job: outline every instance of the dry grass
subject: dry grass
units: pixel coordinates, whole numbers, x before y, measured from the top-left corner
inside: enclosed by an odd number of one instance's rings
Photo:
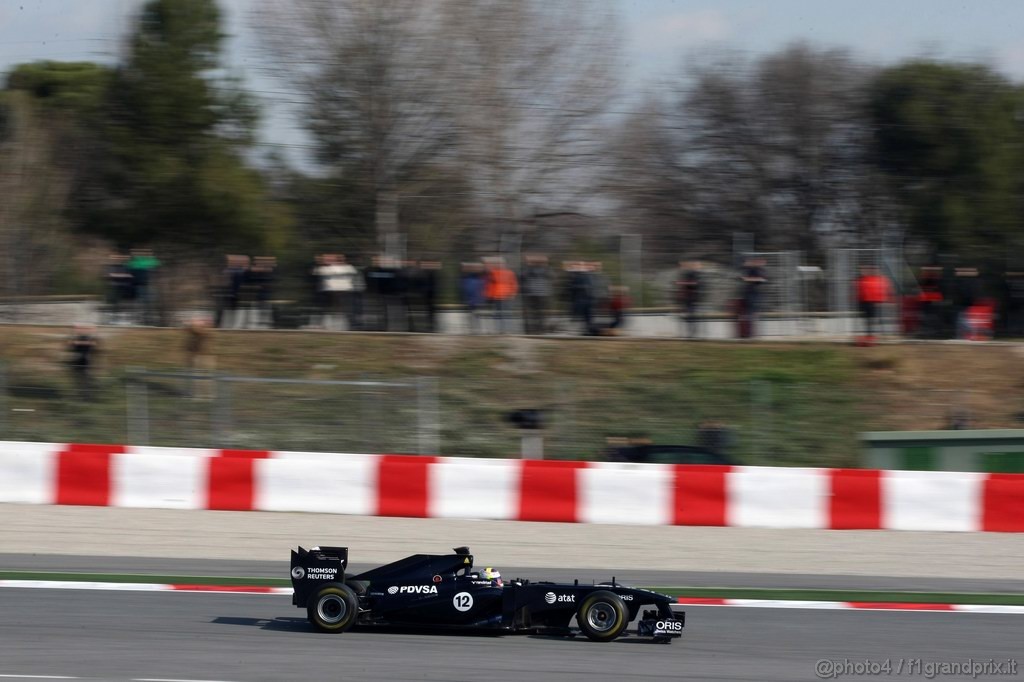
[[[517,452],[518,432],[502,418],[511,409],[532,407],[548,409],[554,421],[547,433],[548,455],[567,458],[595,456],[608,435],[645,433],[657,442],[693,443],[698,422],[710,418],[734,426],[738,435],[735,451],[742,460],[753,463],[850,465],[857,461],[857,433],[868,430],[941,428],[953,405],[964,404],[979,426],[1013,426],[1024,405],[1024,382],[1020,376],[1021,352],[1017,347],[989,345],[895,345],[865,349],[831,344],[783,343],[687,343],[674,340],[553,339],[218,331],[213,338],[218,371],[236,375],[313,379],[439,377],[442,436],[444,454],[507,455]],[[185,363],[181,330],[102,328],[104,391],[86,403],[75,400],[62,359],[64,332],[55,328],[4,327],[0,349],[10,391],[0,431],[4,438],[123,441],[126,437],[123,379],[129,368],[175,370]],[[277,428],[250,432],[241,444],[281,448],[292,447],[280,426],[293,421],[305,433],[334,418],[329,400],[316,400],[315,390],[303,398],[270,400],[265,393],[234,405],[239,414],[248,409],[255,423],[271,401]],[[208,423],[211,404],[194,404],[169,392],[166,410],[183,424]],[[164,429],[153,443],[214,445],[208,430]],[[340,444],[326,437],[301,446],[336,451]]]

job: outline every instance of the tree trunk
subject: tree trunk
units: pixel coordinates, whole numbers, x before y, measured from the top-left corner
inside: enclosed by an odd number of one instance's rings
[[[382,250],[386,250],[393,241],[390,235],[396,235],[399,231],[398,210],[399,206],[398,191],[391,187],[377,189],[376,202],[375,225],[378,242]]]

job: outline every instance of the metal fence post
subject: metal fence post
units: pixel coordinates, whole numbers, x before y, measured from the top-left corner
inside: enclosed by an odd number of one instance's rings
[[[440,454],[440,423],[438,405],[438,386],[436,378],[420,377],[416,379],[417,403],[418,440],[417,447],[419,454]]]
[[[230,433],[232,428],[231,387],[229,378],[215,375],[212,379],[215,383],[215,398],[216,402],[214,412],[214,439],[220,447],[229,447]]]
[[[6,364],[0,363],[0,434],[6,434],[8,421],[9,409],[7,403],[7,369]]]
[[[366,375],[362,373],[359,377],[360,385],[352,387],[357,393],[358,407],[357,408],[359,417],[357,421],[358,425],[359,451],[364,452],[367,450],[368,434],[371,433],[369,421],[370,417],[369,396],[368,398],[369,388],[362,384],[367,381]]]
[[[633,293],[633,298],[639,308],[644,305],[643,294],[642,263],[642,237],[638,234],[625,234],[620,236],[619,245],[619,259],[621,284],[630,288]]]
[[[760,379],[754,379],[749,383],[751,417],[750,440],[748,456],[752,458],[752,463],[759,464],[757,460],[759,453],[770,452],[774,437],[773,429],[770,425],[772,418],[773,399],[772,382]]]
[[[149,426],[148,389],[145,383],[131,374],[126,380],[126,403],[127,421],[126,428],[129,443],[135,445],[149,445]]]

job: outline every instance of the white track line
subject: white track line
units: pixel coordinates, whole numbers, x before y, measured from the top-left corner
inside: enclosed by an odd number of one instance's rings
[[[251,591],[239,586],[186,585],[143,583],[113,583],[78,581],[14,580],[0,580],[0,587],[39,589],[65,589],[115,591],[200,593],[223,594],[268,594],[272,595],[291,594],[292,588],[255,586]]]
[[[133,678],[132,682],[232,682],[227,680],[203,680],[179,678]]]
[[[18,580],[0,580],[0,587],[13,587],[39,589],[73,589],[119,591],[162,591],[170,589],[167,585],[147,583],[110,583],[83,581]]]
[[[893,603],[887,606],[883,603],[872,602],[870,606],[855,602],[787,600],[724,599],[718,603],[686,602],[672,604],[673,608],[683,609],[692,608],[745,608],[842,610],[866,612],[879,611],[913,613],[969,613],[992,614],[1024,614],[1024,606],[1016,605],[934,604],[913,604]]]

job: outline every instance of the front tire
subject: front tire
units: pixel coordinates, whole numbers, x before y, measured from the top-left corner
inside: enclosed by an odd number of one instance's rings
[[[307,614],[309,622],[322,632],[341,633],[350,629],[355,622],[358,614],[358,600],[353,590],[345,584],[331,583],[323,587],[312,595],[307,605]]]
[[[577,612],[577,622],[580,629],[591,641],[606,642],[614,640],[625,630],[629,623],[628,611],[620,597],[611,591],[597,591],[587,596],[582,602]]]

